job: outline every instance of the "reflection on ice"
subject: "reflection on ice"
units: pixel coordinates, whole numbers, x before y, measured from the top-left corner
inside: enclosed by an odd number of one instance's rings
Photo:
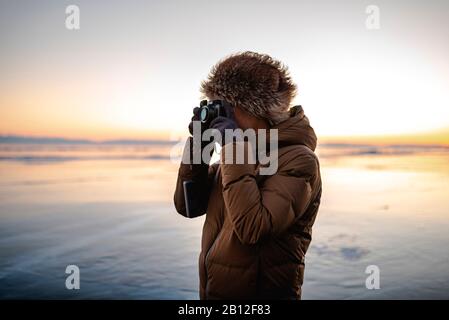
[[[198,297],[197,261],[203,218],[188,220],[176,214],[172,204],[172,196],[178,165],[169,160],[170,145],[111,145],[107,146],[17,145],[0,145],[0,286],[0,298],[147,298],[178,299]],[[319,151],[323,180],[323,195],[321,209],[314,228],[313,240],[307,256],[303,298],[333,299],[356,298],[449,298],[448,248],[449,244],[449,204],[447,198],[449,187],[449,153],[445,147],[430,147],[321,145]],[[79,265],[81,272],[81,290],[75,292],[64,289],[65,267],[70,264]],[[376,264],[381,270],[381,290],[365,290],[365,267]]]

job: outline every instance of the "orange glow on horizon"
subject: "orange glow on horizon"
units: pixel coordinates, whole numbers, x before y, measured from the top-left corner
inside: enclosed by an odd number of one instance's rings
[[[342,136],[323,136],[319,137],[319,143],[346,143],[365,144],[388,145],[394,144],[423,145],[438,145],[449,146],[449,128],[438,130],[431,132],[426,132],[418,134],[387,135],[376,135]]]
[[[52,128],[52,130],[28,130],[9,132],[1,130],[0,135],[12,135],[28,137],[64,138],[67,139],[84,139],[94,141],[117,140],[123,139],[132,140],[171,140],[188,135],[187,130],[183,131],[179,130],[177,132],[160,130],[131,130],[128,128],[90,128],[86,127],[82,129],[70,128]],[[440,145],[449,146],[449,128],[432,132],[417,134],[389,135],[365,135],[343,136],[318,136],[318,140],[320,144],[325,143],[362,144],[389,145],[393,144],[420,145]]]

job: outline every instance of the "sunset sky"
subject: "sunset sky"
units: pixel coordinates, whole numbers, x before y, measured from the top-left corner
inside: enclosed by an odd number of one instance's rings
[[[449,1],[443,1],[249,1],[80,1],[17,1],[0,1],[0,113],[0,134],[100,139],[130,138],[135,139],[167,138],[186,132],[192,109],[199,101],[199,85],[215,62],[231,53],[248,50],[267,53],[287,64],[298,87],[298,96],[294,102],[302,105],[322,141],[363,141],[449,144]],[[65,27],[66,7],[75,3],[80,9],[80,30],[69,30]],[[365,25],[366,6],[376,4],[380,10],[380,30],[368,30]]]

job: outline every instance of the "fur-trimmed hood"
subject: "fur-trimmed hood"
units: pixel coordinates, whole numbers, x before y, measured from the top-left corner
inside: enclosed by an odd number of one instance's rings
[[[246,51],[248,52],[234,54],[220,61],[213,67],[206,81],[201,82],[201,91],[204,98],[216,98],[223,99],[235,106],[238,106],[254,116],[260,118],[267,120],[271,126],[277,124],[289,118],[289,109],[291,101],[296,94],[296,86],[291,79],[287,67],[280,62],[267,55]]]

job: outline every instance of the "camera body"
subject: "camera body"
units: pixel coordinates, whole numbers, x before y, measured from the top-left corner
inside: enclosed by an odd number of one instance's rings
[[[224,107],[225,101],[221,100],[213,100],[209,101],[205,100],[201,100],[199,108],[200,108],[199,113],[199,119],[204,126],[204,127],[208,128],[212,120],[218,117],[219,116],[226,116],[226,112]]]

